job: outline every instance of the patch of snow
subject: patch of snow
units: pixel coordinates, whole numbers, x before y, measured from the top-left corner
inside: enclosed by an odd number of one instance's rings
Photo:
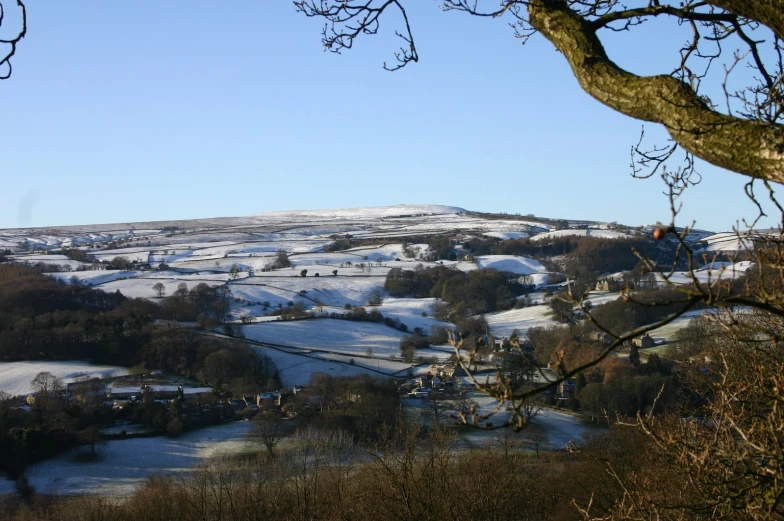
[[[394,206],[387,206],[341,209],[315,210],[277,211],[261,213],[256,216],[268,219],[285,220],[311,218],[318,219],[374,218],[387,218],[407,216],[436,215],[466,213],[464,209],[458,207],[438,205],[396,205]]]
[[[190,470],[195,465],[210,457],[222,454],[236,454],[246,450],[246,435],[251,422],[234,422],[187,432],[178,438],[158,437],[108,441],[99,450],[99,459],[89,463],[81,462],[76,458],[79,448],[53,459],[29,466],[26,473],[29,482],[38,493],[67,495],[86,494],[118,497],[129,496],[149,476],[155,474],[176,474]]]
[[[69,383],[82,376],[105,378],[124,375],[128,374],[128,369],[123,367],[94,365],[80,361],[22,361],[18,362],[0,362],[0,390],[13,395],[25,395],[33,392],[31,382],[39,372],[50,372],[55,376],[63,379],[64,383]]]
[[[499,271],[506,271],[522,275],[527,275],[547,272],[547,269],[538,261],[534,259],[520,256],[504,255],[488,255],[476,257],[477,266],[481,269],[495,269]]]
[[[508,337],[512,335],[513,330],[517,329],[521,335],[526,335],[529,327],[546,327],[558,325],[551,315],[552,311],[550,307],[545,305],[538,305],[494,313],[484,315],[489,325],[491,334],[497,337]]]
[[[347,354],[366,354],[368,349],[387,357],[390,355],[399,356],[399,341],[406,334],[383,324],[335,319],[309,319],[306,320],[268,322],[244,326],[243,330],[246,338],[261,342],[310,349],[323,350]]]
[[[611,230],[589,229],[566,229],[562,230],[552,231],[536,235],[531,238],[531,241],[538,241],[553,238],[573,236],[580,236],[604,238],[608,239],[627,238],[632,238],[631,235],[621,232]]]
[[[486,232],[481,235],[488,237],[498,238],[504,240],[513,240],[530,237],[531,234],[527,232],[517,232],[511,231],[507,232],[495,231],[490,232]]]

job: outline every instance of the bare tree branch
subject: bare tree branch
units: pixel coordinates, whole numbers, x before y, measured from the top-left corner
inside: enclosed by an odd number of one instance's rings
[[[13,0],[13,4],[19,9],[21,17],[21,25],[19,29],[11,32],[12,36],[4,38],[0,35],[0,80],[9,79],[12,73],[11,58],[15,55],[17,45],[26,34],[27,26],[26,8],[22,0]],[[7,23],[4,1],[0,0],[0,31],[2,31]]]

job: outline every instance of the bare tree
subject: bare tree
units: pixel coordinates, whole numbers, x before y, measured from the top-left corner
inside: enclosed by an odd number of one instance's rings
[[[165,287],[163,283],[159,282],[156,282],[152,287],[153,291],[156,293],[158,298],[162,298],[165,293]]]
[[[91,425],[79,432],[78,437],[79,441],[88,447],[89,447],[91,456],[96,456],[96,449],[105,446],[105,441],[103,440],[103,436],[98,425]]]
[[[39,372],[31,381],[31,385],[37,394],[47,397],[56,393],[64,389],[64,384],[62,379],[49,372]]]
[[[276,421],[268,419],[255,420],[252,424],[248,436],[251,441],[266,448],[269,458],[274,457],[274,448],[280,443],[283,438],[283,430],[280,423]]]
[[[540,402],[536,401],[536,397],[530,397],[524,401],[520,407],[520,410],[526,426],[530,424],[533,419],[540,413],[543,408]]]
[[[442,420],[447,417],[449,413],[455,410],[454,405],[451,401],[446,399],[440,392],[432,392],[423,400],[426,407],[422,412],[423,416],[431,420],[436,429],[440,429]]]
[[[645,152],[637,148],[640,166],[653,166],[654,171],[680,147],[686,151],[685,168],[693,172],[692,155],[731,171],[769,181],[784,181],[784,31],[784,0],[652,0],[641,6],[628,6],[619,0],[502,0],[498,1],[464,0],[442,0],[441,9],[448,11],[458,11],[485,18],[508,17],[517,37],[524,41],[539,32],[552,43],[566,59],[582,88],[598,101],[625,115],[664,126],[672,138],[672,144]],[[327,50],[337,53],[352,48],[359,35],[376,34],[387,11],[396,11],[402,23],[395,33],[402,42],[394,64],[383,66],[389,70],[396,70],[420,59],[403,0],[295,0],[296,9],[309,17],[317,17],[326,20],[321,40]],[[689,29],[691,36],[681,49],[679,64],[670,74],[640,76],[622,68],[608,56],[599,36],[607,31],[635,31],[639,25],[653,18],[669,18]],[[724,55],[726,76],[746,66],[754,70],[752,85],[735,90],[725,76],[720,86],[725,92],[726,106],[722,108],[703,94],[701,87],[713,62]],[[735,45],[743,50],[729,57],[723,50]]]
[[[379,288],[374,288],[368,296],[368,306],[380,306],[383,302],[383,291]]]

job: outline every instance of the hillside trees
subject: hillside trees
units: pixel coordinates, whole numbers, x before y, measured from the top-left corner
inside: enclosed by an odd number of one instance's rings
[[[127,298],[88,287],[67,285],[55,281],[30,268],[12,264],[2,264],[0,268],[0,360],[35,360],[44,359],[65,360],[84,359],[97,363],[129,367],[137,364],[237,386],[252,385],[263,387],[274,372],[274,364],[241,345],[198,334],[192,331],[155,321],[160,318],[197,316],[201,313],[210,313],[215,302],[224,303],[217,291],[203,283],[190,290],[183,284],[159,306],[147,300]],[[213,365],[205,369],[205,362],[209,355],[221,351],[224,364],[217,371]],[[40,375],[40,381],[33,386],[47,393],[57,379]]]
[[[564,295],[559,294],[554,296],[550,299],[549,304],[554,314],[559,320],[564,321],[571,320],[574,314],[573,309],[573,303],[566,299]]]
[[[511,308],[514,304],[514,297],[522,293],[524,289],[517,277],[511,274],[490,269],[486,270],[475,270],[467,273],[457,270],[438,266],[425,269],[420,266],[413,270],[404,270],[400,268],[391,269],[386,278],[384,287],[391,296],[398,297],[435,297],[446,301],[455,317],[460,318],[470,315]],[[438,303],[433,310],[443,317],[443,310]]]
[[[132,262],[127,258],[123,256],[114,257],[108,264],[107,267],[109,269],[124,270],[128,270],[132,268]]]
[[[287,253],[285,250],[281,249],[277,251],[275,260],[272,266],[275,269],[279,269],[284,268],[292,266]]]

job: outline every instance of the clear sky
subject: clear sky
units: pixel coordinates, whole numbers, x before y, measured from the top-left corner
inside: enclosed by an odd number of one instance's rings
[[[0,82],[0,227],[41,226],[250,215],[272,210],[313,209],[420,203],[455,205],[469,209],[644,224],[670,218],[661,180],[632,180],[629,167],[629,147],[637,142],[642,124],[601,105],[581,91],[562,56],[540,35],[522,47],[504,20],[475,19],[461,13],[441,13],[436,0],[407,1],[421,61],[393,74],[380,67],[399,45],[390,35],[394,24],[382,25],[380,36],[361,38],[353,50],[341,56],[324,52],[320,44],[321,22],[298,15],[288,0],[183,1],[29,0],[27,36],[18,47],[12,79]],[[686,193],[683,225],[695,218],[702,229],[729,229],[738,218],[754,216],[753,207],[743,196],[744,178],[702,163],[703,183]],[[612,34],[607,45],[613,59],[639,73],[667,73],[675,66],[682,37],[666,42],[660,28],[674,35],[676,26],[653,22],[638,35]],[[648,135],[663,137],[663,131],[647,124]]]

